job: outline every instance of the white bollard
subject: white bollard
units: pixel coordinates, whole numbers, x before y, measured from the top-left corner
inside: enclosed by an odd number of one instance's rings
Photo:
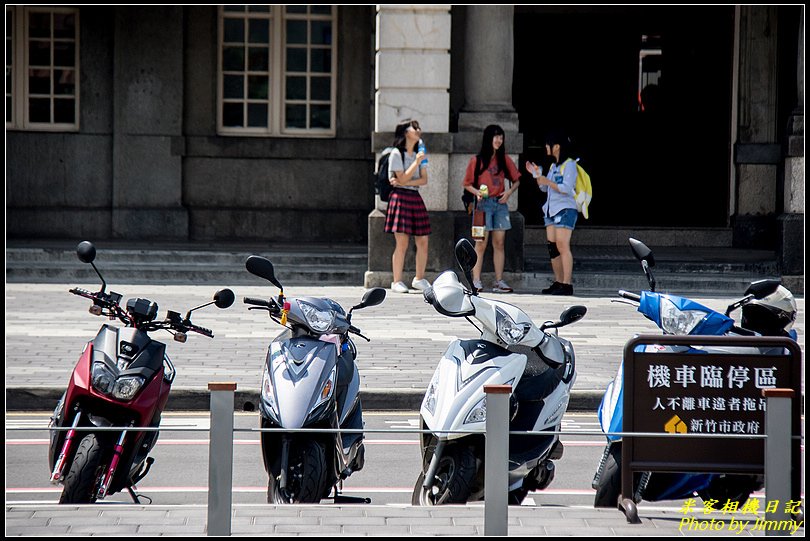
[[[485,457],[485,511],[484,534],[488,536],[508,536],[508,464],[509,442],[509,398],[513,388],[508,385],[484,385],[484,391],[486,395],[486,434]]]
[[[785,511],[785,503],[791,500],[791,483],[792,479],[791,470],[791,451],[792,447],[791,436],[791,400],[795,394],[792,389],[763,389],[762,394],[767,399],[765,421],[765,429],[767,437],[765,445],[765,502],[778,501],[779,505],[766,514],[766,519],[769,523],[793,520],[791,516]],[[780,531],[767,529],[766,535],[788,535],[788,531]]]
[[[232,481],[233,469],[234,393],[237,387],[236,383],[209,383],[208,388],[211,393],[210,417],[209,465],[207,531],[208,536],[231,536]]]

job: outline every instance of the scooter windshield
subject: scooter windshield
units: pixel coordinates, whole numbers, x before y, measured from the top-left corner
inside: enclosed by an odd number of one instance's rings
[[[661,294],[648,291],[642,291],[638,310],[666,333],[677,335],[723,335],[731,329],[734,323],[733,319],[689,299],[673,295]]]
[[[425,298],[438,312],[451,317],[462,317],[475,314],[475,310],[465,289],[458,279],[454,271],[449,270],[444,272],[436,279],[431,287],[424,294]]]

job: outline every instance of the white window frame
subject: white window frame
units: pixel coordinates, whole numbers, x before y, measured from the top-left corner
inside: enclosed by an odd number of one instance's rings
[[[327,138],[336,136],[337,54],[338,39],[337,34],[337,6],[331,5],[331,15],[287,13],[284,5],[270,5],[270,13],[245,12],[237,15],[242,18],[266,18],[270,20],[269,39],[270,55],[268,97],[268,124],[267,128],[224,126],[223,121],[224,97],[224,85],[225,73],[223,69],[224,23],[226,16],[235,12],[225,12],[223,5],[218,8],[217,79],[217,131],[219,135],[236,136],[279,137],[320,137]],[[297,128],[285,127],[286,95],[286,24],[287,20],[329,20],[332,25],[332,43],[328,47],[331,51],[331,63],[329,75],[331,81],[329,102],[313,100],[309,97],[303,102],[297,100],[293,103],[304,103],[308,105],[326,104],[330,105],[330,128]],[[305,73],[308,83],[312,74],[326,74],[326,72],[316,72],[309,71]],[[308,51],[315,47],[308,38],[306,47]],[[252,101],[245,98],[239,101],[246,103]],[[306,92],[309,94],[309,83]]]
[[[12,103],[11,121],[6,120],[6,128],[33,131],[79,131],[80,127],[80,15],[79,8],[27,6],[6,6],[6,17],[11,19],[11,41],[13,48],[12,64],[6,66],[7,75],[10,71],[12,83],[6,87],[6,98],[11,97]],[[29,70],[29,32],[28,17],[30,13],[73,14],[75,19],[74,52],[74,119],[74,123],[40,122],[29,122],[29,101],[30,95],[28,74]],[[53,43],[64,39],[51,37],[51,61],[50,70],[54,69]],[[53,115],[53,104],[56,95],[52,86],[50,93],[51,111]]]

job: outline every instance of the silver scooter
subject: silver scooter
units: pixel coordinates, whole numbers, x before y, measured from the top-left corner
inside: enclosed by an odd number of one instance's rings
[[[349,334],[355,334],[368,340],[351,322],[353,310],[378,305],[383,302],[386,292],[381,287],[367,291],[360,302],[346,313],[338,303],[328,298],[303,297],[295,298],[285,296],[270,261],[263,257],[252,255],[246,261],[246,270],[277,285],[280,291],[278,297],[267,300],[246,297],[243,302],[250,305],[250,310],[261,309],[268,311],[271,318],[287,328],[270,343],[263,372],[259,410],[262,428],[291,429],[329,429],[329,432],[261,432],[261,447],[268,478],[267,503],[317,503],[328,497],[333,488],[335,503],[361,502],[369,503],[369,499],[341,496],[339,486],[351,474],[362,469],[364,463],[362,408],[359,395],[360,379],[355,362],[357,351]],[[334,429],[353,430],[347,434]]]

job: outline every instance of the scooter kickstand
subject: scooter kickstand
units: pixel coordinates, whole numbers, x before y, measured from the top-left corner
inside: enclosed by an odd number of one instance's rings
[[[334,495],[332,498],[335,504],[370,504],[372,499],[362,497],[348,496],[342,495],[338,490],[337,485],[334,488]]]
[[[152,504],[152,499],[147,496],[141,495],[136,493],[131,486],[128,486],[127,489],[131,497],[136,504],[141,504],[140,498],[144,498],[148,500],[148,504]]]

